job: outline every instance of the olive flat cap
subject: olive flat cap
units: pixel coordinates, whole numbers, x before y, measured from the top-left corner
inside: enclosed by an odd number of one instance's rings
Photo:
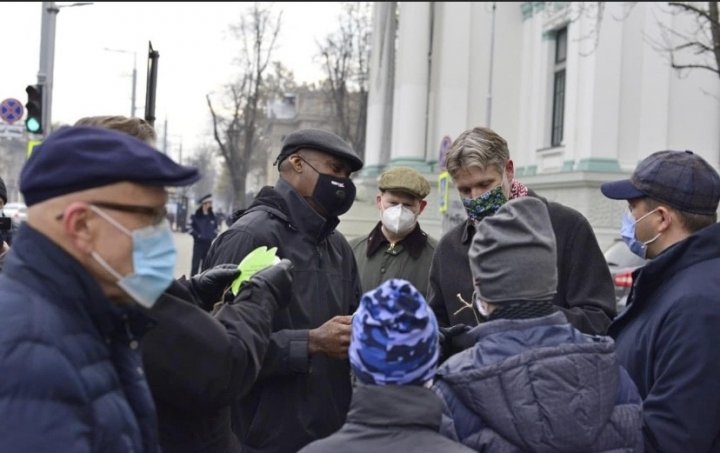
[[[187,186],[199,180],[200,176],[197,168],[179,165],[166,155],[141,140],[123,132],[97,127],[72,126],[62,128],[51,134],[39,145],[35,147],[32,154],[23,167],[20,177],[20,190],[28,206],[62,195],[121,182],[129,182],[150,186]]]
[[[408,167],[395,167],[382,173],[379,179],[378,188],[382,191],[398,191],[407,193],[419,199],[424,199],[430,193],[431,187],[427,180],[415,169]]]
[[[338,136],[330,132],[318,129],[303,129],[291,133],[285,139],[280,153],[275,162],[277,166],[287,157],[303,149],[313,150],[330,154],[348,162],[352,172],[360,170],[363,166],[363,162],[350,145]]]

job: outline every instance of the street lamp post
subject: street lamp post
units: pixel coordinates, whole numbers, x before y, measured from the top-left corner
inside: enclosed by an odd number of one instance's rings
[[[115,52],[128,54],[133,53],[133,69],[132,74],[131,109],[131,117],[136,117],[136,98],[137,76],[137,70],[136,66],[137,60],[136,58],[137,52],[123,49],[119,49],[105,48],[106,51],[110,51]]]
[[[92,5],[92,2],[78,2],[66,5],[58,5],[54,2],[42,2],[41,31],[40,56],[38,76],[38,84],[43,87],[43,94],[42,123],[44,126],[45,134],[51,132],[51,126],[52,114],[51,116],[53,83],[56,24],[56,19],[59,12],[60,8],[79,6]]]

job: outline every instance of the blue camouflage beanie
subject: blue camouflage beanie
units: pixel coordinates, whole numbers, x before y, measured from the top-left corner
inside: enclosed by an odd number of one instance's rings
[[[385,282],[375,289],[364,294],[352,321],[352,332],[349,354],[351,366],[356,377],[363,383],[382,385],[397,385],[410,384],[421,385],[433,378],[437,367],[438,353],[438,326],[435,316],[428,306],[424,298],[410,282],[400,279],[392,279]]]

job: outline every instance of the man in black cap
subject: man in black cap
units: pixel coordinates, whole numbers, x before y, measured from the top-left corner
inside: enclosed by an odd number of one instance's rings
[[[218,231],[218,223],[212,208],[212,198],[211,194],[207,194],[198,200],[199,207],[191,217],[191,229],[190,233],[193,238],[193,248],[191,270],[190,276],[194,275],[199,271],[212,242],[217,235]]]
[[[630,247],[651,260],[633,273],[633,286],[628,298],[628,307],[611,325],[608,333],[615,339],[619,362],[625,366],[636,384],[643,400],[645,452],[669,451],[720,452],[720,347],[720,258],[720,224],[716,224],[720,190],[720,175],[704,159],[690,151],[660,151],[650,155],[638,164],[630,179],[606,183],[601,186],[602,193],[610,199],[627,200],[629,212],[624,221],[631,242],[636,240],[637,246]]]
[[[343,425],[351,397],[350,370],[347,361],[351,316],[357,306],[361,292],[356,264],[348,241],[335,229],[339,222],[338,217],[347,211],[354,201],[355,187],[350,178],[351,173],[362,169],[363,162],[346,142],[332,133],[314,129],[305,129],[288,134],[276,162],[281,176],[274,187],[264,187],[247,210],[214,241],[206,258],[205,268],[222,263],[238,263],[250,252],[260,246],[277,247],[277,256],[293,261],[295,274],[291,304],[275,315],[270,346],[257,382],[248,396],[237,402],[234,411],[233,427],[245,451],[260,452],[284,452],[297,451],[313,440],[328,436]]]

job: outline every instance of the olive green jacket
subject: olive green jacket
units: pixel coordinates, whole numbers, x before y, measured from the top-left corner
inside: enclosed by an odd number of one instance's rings
[[[378,222],[375,228],[366,236],[356,238],[350,241],[361,278],[362,291],[366,292],[375,288],[387,280],[393,278],[400,278],[409,281],[426,297],[429,279],[429,271],[437,241],[425,233],[418,224],[412,232],[402,240],[392,246],[381,232],[382,223]]]

